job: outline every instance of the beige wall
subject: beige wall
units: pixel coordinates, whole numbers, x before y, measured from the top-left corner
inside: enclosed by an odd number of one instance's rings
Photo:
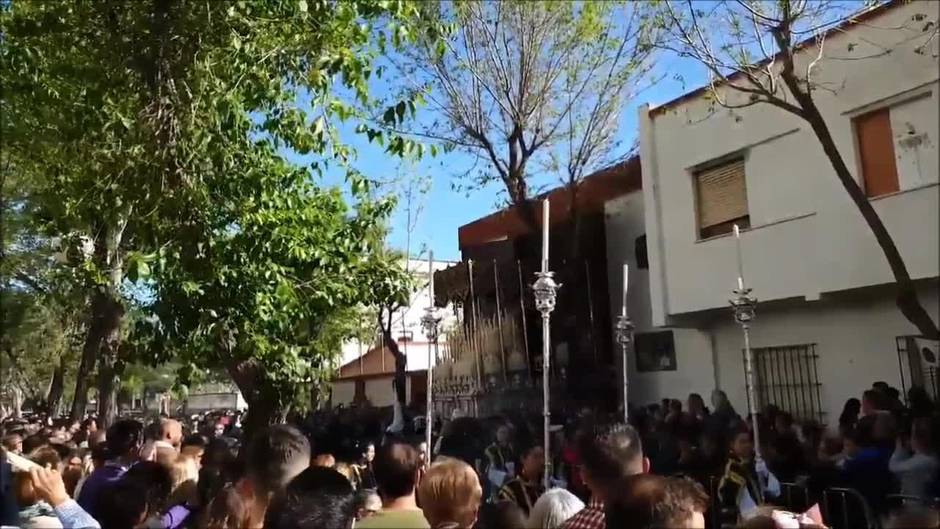
[[[379,407],[392,406],[396,397],[393,388],[392,377],[367,379],[365,383],[365,393],[372,406]],[[355,380],[339,380],[332,383],[332,390],[331,403],[335,406],[339,405],[350,406],[353,402],[355,394]],[[406,380],[406,403],[411,402],[412,379],[409,375]]]
[[[761,301],[800,298],[815,300],[828,293],[891,282],[892,277],[879,246],[838,181],[807,123],[773,106],[760,105],[733,111],[721,109],[709,117],[708,102],[698,97],[661,112],[640,111],[642,169],[651,265],[656,272],[650,279],[653,324],[665,325],[673,315],[725,307],[736,280],[734,241],[730,235],[697,241],[692,172],[697,165],[737,152],[745,155],[746,185],[752,228],[741,233],[746,280]],[[913,53],[917,40],[895,45],[911,36],[906,30],[885,30],[872,27],[902,26],[931,3],[916,2],[890,10],[881,16],[826,40],[826,58],[818,64],[817,78],[838,87],[835,95],[819,90],[814,95],[851,170],[858,174],[852,117],[887,104],[892,107],[892,128],[897,140],[895,147],[902,192],[873,201],[904,257],[913,278],[938,277],[940,246],[937,219],[940,208],[937,167],[938,117],[938,71],[934,57]],[[896,49],[889,55],[864,60],[840,61],[831,56],[846,54],[848,42],[856,43],[855,56],[871,54],[871,42]],[[902,148],[903,136],[912,130],[925,139],[918,147]]]
[[[635,240],[645,232],[644,219],[643,192],[636,191],[607,202],[605,206],[605,230],[607,238],[608,282],[610,290],[611,313],[615,319],[621,311],[623,264],[627,263],[630,268],[628,302],[629,315],[636,328],[637,333],[666,330],[653,326],[650,308],[650,270],[639,270],[635,256]],[[665,371],[652,373],[641,373],[636,370],[635,355],[629,355],[629,394],[631,405],[641,405],[658,401],[664,398],[684,398],[691,392],[701,393],[707,400],[708,395],[715,386],[715,371],[709,335],[699,330],[686,328],[668,328],[674,333],[677,371]],[[615,355],[617,374],[622,373],[622,355]]]
[[[876,297],[836,301],[803,302],[791,308],[759,307],[751,332],[752,347],[771,347],[815,343],[819,358],[817,363],[823,408],[827,413],[825,420],[831,425],[836,422],[846,400],[851,397],[860,398],[862,390],[869,388],[873,382],[883,380],[901,390],[900,371],[895,337],[912,334],[910,325],[899,312],[890,296],[883,294]],[[717,319],[709,330],[714,338],[720,387],[725,390],[739,413],[746,414],[747,405],[742,349],[743,339],[740,327],[729,317]],[[938,317],[938,289],[934,286],[920,290],[921,299],[936,321]]]
[[[759,305],[751,333],[752,347],[790,346],[815,343],[819,358],[817,364],[822,408],[826,413],[825,420],[834,421],[847,398],[856,397],[874,381],[883,380],[901,389],[900,373],[895,337],[915,333],[897,309],[887,289],[868,289],[849,295],[829,295],[817,301],[796,300],[780,303]],[[701,393],[708,401],[709,392],[716,387],[724,389],[739,412],[745,414],[747,409],[742,349],[743,339],[740,327],[733,320],[730,307],[684,319],[699,328],[668,327],[674,334],[678,370],[638,374],[634,356],[630,357],[630,400],[635,405],[656,402],[663,398],[684,398],[691,392]],[[650,307],[650,272],[636,267],[633,241],[644,231],[643,195],[637,192],[609,201],[605,207],[605,227],[607,235],[608,275],[612,314],[619,314],[622,270],[625,261],[631,266],[629,312],[638,332],[668,329],[653,326]],[[940,318],[938,288],[936,282],[921,286],[920,298],[935,320]]]

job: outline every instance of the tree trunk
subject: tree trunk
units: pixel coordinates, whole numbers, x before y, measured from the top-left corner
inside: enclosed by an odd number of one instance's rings
[[[23,393],[21,389],[14,384],[11,389],[12,395],[12,416],[14,419],[18,419],[22,418],[23,397]]]
[[[90,387],[91,374],[95,369],[104,331],[104,322],[106,318],[107,307],[107,299],[105,294],[99,290],[93,295],[90,309],[91,313],[91,319],[83,347],[80,361],[76,375],[75,389],[69,418],[73,421],[82,419],[85,415],[88,401],[88,391]]]
[[[387,327],[380,322],[380,326],[382,330],[383,343],[393,355],[395,359],[394,387],[396,394],[396,398],[400,405],[404,408],[406,401],[406,380],[407,358],[401,351],[391,332],[392,311],[390,311],[388,318],[388,325]],[[380,320],[382,317],[380,312]]]
[[[903,314],[919,331],[925,338],[936,340],[940,337],[937,326],[918,298],[915,287],[901,255],[891,235],[847,166],[833,139],[824,119],[811,96],[801,88],[800,83],[791,70],[785,68],[781,75],[789,89],[804,111],[802,116],[811,126],[842,185],[858,209],[873,234],[885,257],[894,276],[896,284],[896,304]]]
[[[268,426],[285,422],[290,410],[293,395],[283,386],[269,381],[255,359],[240,361],[233,361],[226,367],[229,374],[248,404],[247,414],[242,423],[243,439],[249,440],[258,432]]]
[[[54,372],[53,377],[46,400],[46,406],[47,414],[51,417],[58,417],[60,414],[60,407],[64,389],[64,376],[66,368],[66,359],[64,353],[59,358],[59,363]]]

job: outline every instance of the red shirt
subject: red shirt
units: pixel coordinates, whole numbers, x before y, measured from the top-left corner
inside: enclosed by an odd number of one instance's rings
[[[604,503],[592,499],[587,506],[567,521],[562,527],[562,529],[606,529],[606,520]]]

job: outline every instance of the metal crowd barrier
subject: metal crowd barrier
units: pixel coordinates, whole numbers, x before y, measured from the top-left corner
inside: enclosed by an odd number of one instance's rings
[[[877,516],[865,498],[857,490],[849,488],[830,488],[823,491],[822,513],[829,529],[881,529],[880,523]],[[833,509],[833,499],[838,499],[839,509]],[[857,518],[861,516],[861,521]]]

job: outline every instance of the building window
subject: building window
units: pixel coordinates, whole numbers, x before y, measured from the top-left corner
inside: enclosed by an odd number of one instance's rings
[[[699,237],[703,239],[731,232],[735,223],[744,228],[750,226],[746,189],[744,159],[737,159],[696,172],[694,176],[695,180]]]
[[[639,269],[649,269],[647,247],[647,237],[645,233],[635,239],[635,260]]]
[[[354,394],[353,403],[363,403],[367,401],[365,390],[365,380],[361,379],[356,379],[354,384]]]
[[[797,345],[765,347],[753,349],[755,388],[757,405],[761,410],[768,405],[774,405],[780,409],[790,413],[797,419],[823,422],[824,416],[821,400],[817,361],[816,344],[801,344]]]
[[[857,117],[853,119],[857,140],[858,153],[865,191],[868,197],[877,197],[899,191],[899,182],[894,149],[894,140],[892,132],[889,108],[883,108]]]

